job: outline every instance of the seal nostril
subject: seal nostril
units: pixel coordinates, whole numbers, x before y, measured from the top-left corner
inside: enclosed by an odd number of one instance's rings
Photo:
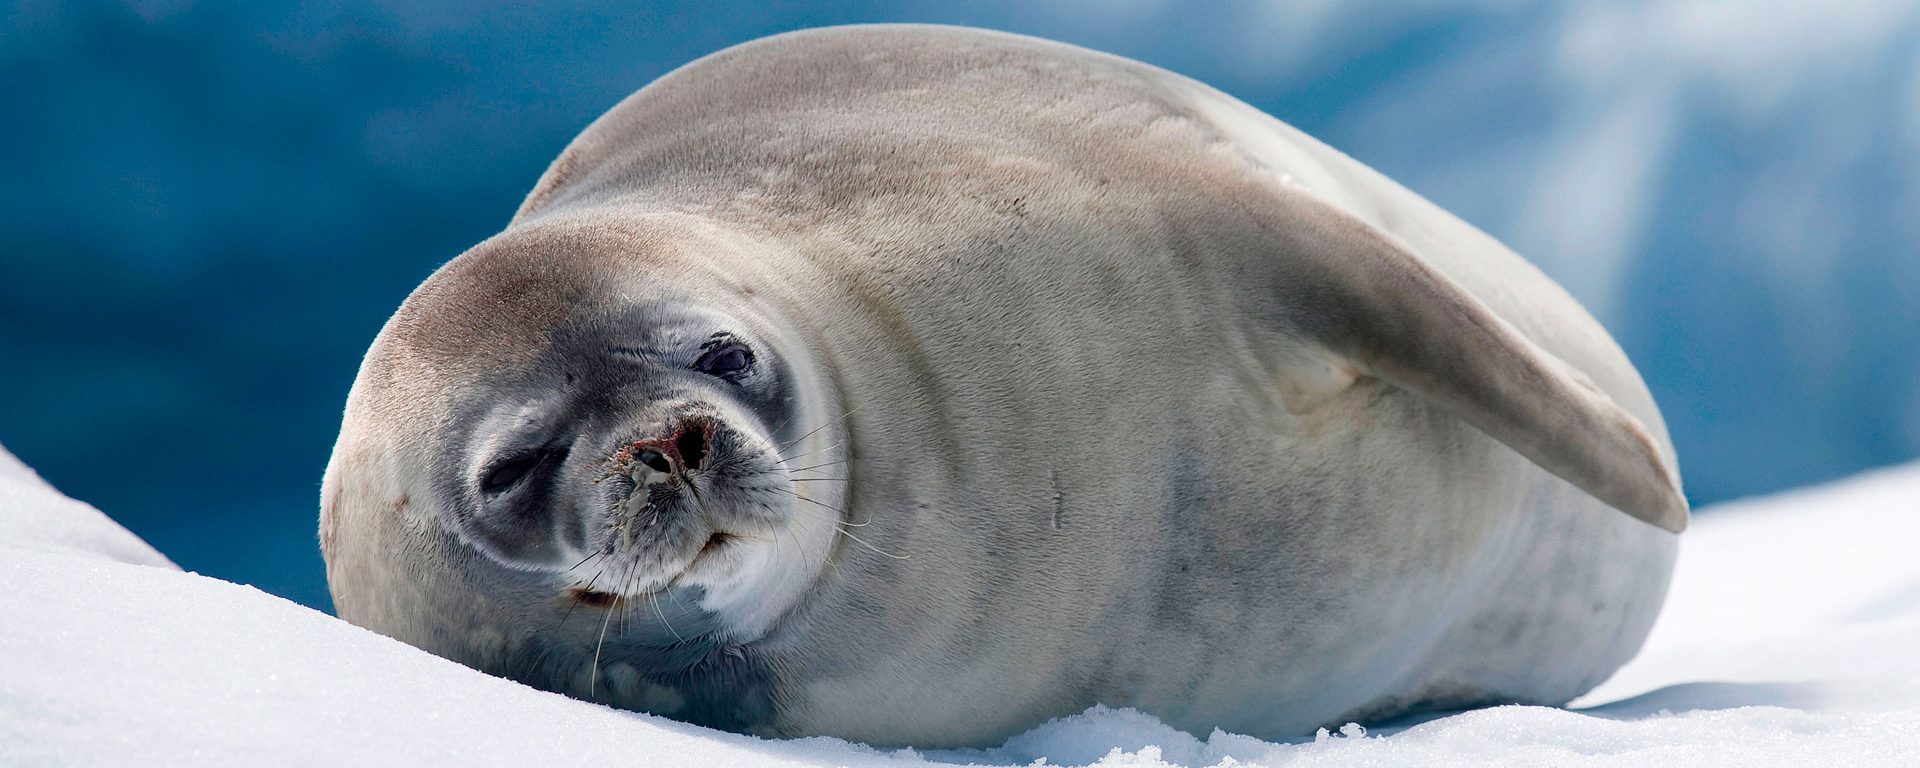
[[[663,473],[671,472],[672,467],[665,455],[658,451],[651,449],[643,449],[635,454],[635,459],[650,468]]]
[[[707,431],[704,424],[693,424],[683,429],[676,441],[676,449],[689,469],[700,469],[707,450]]]

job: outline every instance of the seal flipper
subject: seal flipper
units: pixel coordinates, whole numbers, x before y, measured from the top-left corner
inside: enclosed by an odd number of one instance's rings
[[[1425,398],[1602,501],[1638,519],[1678,534],[1688,523],[1688,505],[1658,447],[1642,424],[1572,367],[1537,346],[1474,297],[1376,228],[1301,191],[1287,189],[1277,212],[1283,220],[1264,233],[1273,248],[1263,256],[1272,269],[1273,321],[1352,363],[1353,367]]]

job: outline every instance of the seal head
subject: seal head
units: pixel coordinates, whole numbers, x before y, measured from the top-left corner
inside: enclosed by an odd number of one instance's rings
[[[737,690],[757,679],[741,647],[767,636],[800,601],[826,561],[842,519],[832,402],[787,333],[768,321],[773,306],[699,266],[718,249],[741,249],[711,230],[663,218],[619,227],[558,217],[513,229],[450,263],[412,295],[376,343],[349,403],[349,422],[327,480],[329,574],[341,612],[485,669],[593,698],[748,731],[767,704]],[[385,547],[414,552],[419,584],[395,584],[386,574]],[[372,536],[338,537],[339,517],[367,507],[403,513],[354,521]],[[448,630],[499,640],[474,644]]]

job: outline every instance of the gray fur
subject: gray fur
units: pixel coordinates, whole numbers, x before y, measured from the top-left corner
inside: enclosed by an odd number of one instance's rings
[[[1183,729],[1294,737],[1326,723],[1496,702],[1562,703],[1594,686],[1636,652],[1663,600],[1677,540],[1686,512],[1664,423],[1632,366],[1599,326],[1551,281],[1495,241],[1343,155],[1203,85],[1144,65],[1030,38],[953,28],[885,26],[816,30],[760,40],[701,59],[643,89],[594,123],[549,169],[506,231],[447,265],[408,299],[367,354],[323,488],[321,535],[341,616],[459,661],[543,687],[736,730],[934,747],[986,744],[1096,703],[1142,708]],[[789,552],[774,562],[764,601],[729,593],[725,576],[609,608],[572,605],[567,555],[607,534],[578,484],[594,454],[656,428],[655,410],[712,408],[744,445],[781,445],[755,483],[831,469],[838,482],[791,482],[808,503],[736,500],[678,512],[698,535],[641,542],[609,559],[658,571],[726,525],[759,536],[732,553]],[[509,509],[532,523],[496,526],[461,511],[508,411],[593,446],[560,468],[552,502]],[[673,340],[624,369],[613,351],[679,321],[632,319],[641,306],[750,334],[778,380],[735,391],[689,376]],[[820,528],[822,514],[841,517],[850,536]]]

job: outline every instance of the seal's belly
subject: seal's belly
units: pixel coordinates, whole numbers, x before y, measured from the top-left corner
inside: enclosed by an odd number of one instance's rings
[[[1279,412],[1190,413],[1167,421],[1197,425],[1164,453],[1179,463],[1162,478],[1114,477],[1106,489],[1067,486],[1060,528],[1043,531],[1056,555],[1025,562],[989,548],[925,562],[929,579],[915,584],[912,561],[890,588],[909,592],[952,587],[956,571],[972,571],[978,599],[956,601],[945,616],[914,618],[931,628],[907,648],[872,649],[865,668],[792,686],[785,730],[870,739],[899,728],[937,723],[947,732],[932,744],[994,743],[1042,721],[1100,704],[1140,708],[1186,730],[1204,733],[1216,727],[1267,738],[1293,736],[1348,717],[1387,717],[1417,705],[1508,701],[1564,703],[1619,665],[1637,646],[1665,584],[1658,531],[1596,508],[1598,503],[1458,420],[1378,382],[1365,382],[1310,420]],[[860,644],[828,631],[814,642],[843,649]],[[1119,552],[1112,564],[1075,560],[1075,553]],[[1030,526],[1026,510],[1000,518],[1010,527]],[[1532,659],[1528,668],[1499,674],[1509,658]],[[1639,571],[1610,562],[1636,550]],[[925,685],[898,687],[904,669]],[[1569,612],[1564,605],[1606,605],[1606,609]],[[1250,402],[1258,398],[1195,398],[1217,403]],[[908,605],[897,594],[871,601]]]
[[[1483,586],[1504,566],[1487,552],[1544,472],[1460,422],[1378,383],[1365,383],[1315,416],[1318,426],[1280,419],[1293,429],[1263,430],[1248,421],[1214,449],[1217,465],[1228,466],[1264,440],[1269,471],[1218,476],[1204,494],[1177,489],[1161,517],[1165,561],[1176,564],[1140,586],[1155,596],[1145,614],[1131,666],[1107,695],[1192,729],[1222,727],[1260,735],[1301,733],[1390,694],[1426,662],[1430,649],[1480,597]]]

